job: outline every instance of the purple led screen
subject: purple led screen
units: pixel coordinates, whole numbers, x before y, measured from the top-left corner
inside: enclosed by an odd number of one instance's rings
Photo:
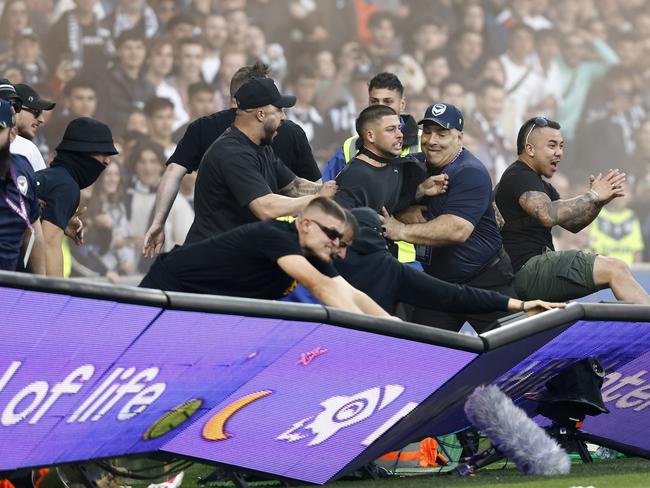
[[[317,483],[325,483],[376,439],[473,359],[476,354],[329,326],[321,325],[197,422],[163,446],[163,450]]]
[[[327,481],[357,456],[371,442],[477,356],[469,353],[320,324],[194,312],[164,311],[155,307],[121,304],[115,302],[0,288],[4,312],[0,338],[0,470],[165,450],[314,482]]]

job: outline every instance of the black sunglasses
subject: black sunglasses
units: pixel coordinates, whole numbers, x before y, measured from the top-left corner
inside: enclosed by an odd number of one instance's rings
[[[339,239],[339,244],[343,247],[347,246],[347,243],[344,243],[342,239],[344,235],[337,230],[329,227],[327,227],[312,219],[309,219],[316,224],[329,239],[333,241]]]
[[[549,120],[544,117],[536,117],[533,122],[533,124],[528,132],[524,142],[524,146],[528,144],[528,139],[535,127],[541,127],[539,128],[547,127],[549,124]]]
[[[23,106],[22,109],[23,110],[32,114],[36,119],[40,117],[42,115],[43,111],[42,109],[33,109]]]

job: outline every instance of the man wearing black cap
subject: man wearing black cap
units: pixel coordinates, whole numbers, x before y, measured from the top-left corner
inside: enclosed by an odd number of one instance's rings
[[[45,122],[42,112],[51,110],[56,106],[55,102],[47,100],[41,99],[39,94],[31,87],[25,84],[17,84],[15,87],[17,93],[22,101],[22,107],[20,112],[16,114],[16,127],[18,131],[17,136],[11,145],[11,152],[25,156],[33,167],[34,171],[39,171],[47,167],[40,152],[33,141],[36,136],[37,129]]]
[[[271,78],[253,78],[240,87],[235,95],[238,105],[235,121],[212,145],[204,155],[198,172],[195,190],[195,218],[185,243],[191,243],[234,228],[243,224],[290,215],[295,215],[316,196],[333,196],[336,184],[321,185],[298,177],[277,158],[270,145],[285,117],[283,109],[295,105],[295,97],[280,94]]]
[[[77,210],[80,199],[80,190],[89,186],[94,182],[109,163],[110,156],[118,153],[114,145],[111,130],[106,124],[90,118],[82,117],[72,120],[67,126],[63,138],[57,148],[57,154],[50,167],[37,173],[37,195],[44,203],[42,214],[42,224],[46,247],[46,267],[48,276],[63,277],[63,256],[61,248],[62,239],[68,223]],[[80,233],[76,239],[78,243],[83,240]]]
[[[447,193],[430,198],[426,202],[426,209],[414,223],[405,224],[385,213],[386,237],[395,240],[402,240],[416,244],[418,259],[427,273],[442,280],[497,291],[512,297],[516,296],[511,286],[513,275],[511,263],[503,249],[492,203],[492,183],[488,172],[484,165],[462,145],[463,135],[463,114],[452,104],[437,103],[428,107],[424,117],[419,123],[423,126],[422,141],[423,154],[429,176],[446,174],[450,180]],[[411,320],[415,322],[458,331],[466,319],[479,332],[486,330],[493,321],[505,314],[501,313],[475,315],[463,314],[445,314],[417,307]]]
[[[250,79],[267,77],[269,73],[268,66],[259,62],[252,65],[241,67],[233,76],[230,83],[231,108],[197,119],[189,125],[172,156],[168,159],[166,169],[157,191],[153,221],[145,236],[143,253],[148,257],[154,257],[161,249],[165,240],[164,225],[184,176],[198,170],[202,157],[208,149],[234,122],[237,112],[235,94],[240,87]],[[304,131],[299,125],[288,120],[279,127],[271,146],[276,156],[292,171],[298,176],[313,181],[320,180],[320,173]]]
[[[23,265],[34,273],[45,274],[45,266],[42,243],[42,233],[39,220],[40,210],[36,190],[36,183],[33,171],[26,159],[22,156],[10,153],[11,130],[16,122],[13,110],[8,101],[0,99],[0,270],[16,271],[22,250],[23,256]]]

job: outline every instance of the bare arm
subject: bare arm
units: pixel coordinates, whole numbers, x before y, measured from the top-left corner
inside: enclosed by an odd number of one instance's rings
[[[40,220],[38,220],[32,224],[32,230],[26,228],[24,239],[23,251],[20,256],[23,256],[27,249],[28,244],[32,234],[34,234],[34,242],[27,265],[28,270],[33,274],[46,275],[45,245],[44,241],[43,232]]]
[[[174,163],[170,163],[166,168],[157,191],[152,224],[145,234],[143,250],[143,254],[148,257],[153,257],[160,252],[165,241],[164,226],[175,199],[179,191],[182,179],[187,174],[187,170],[184,166]]]
[[[57,226],[47,221],[43,220],[42,223],[42,227],[45,249],[45,258],[46,272],[47,276],[59,277],[63,277],[63,263],[62,240],[65,232]]]
[[[282,270],[308,289],[322,304],[357,313],[365,313],[377,316],[389,317],[391,316],[366,295],[352,287],[342,277],[331,278],[320,273],[304,256],[296,255],[288,255],[280,258],[276,261]]]
[[[289,197],[299,197],[316,194],[323,185],[297,176],[291,183],[278,191],[279,194]]]
[[[623,195],[624,191],[623,184],[625,180],[625,174],[613,169],[604,176],[600,175],[591,178],[591,189],[587,192],[571,199],[552,201],[546,193],[538,191],[529,191],[522,194],[519,198],[518,202],[524,211],[543,225],[548,228],[559,225],[565,229],[575,233],[579,232],[594,220],[603,206],[613,199]]]
[[[434,247],[440,247],[454,245],[465,242],[474,230],[474,225],[468,221],[455,215],[447,214],[442,215],[425,223],[411,224],[405,224],[391,216],[383,208],[382,213],[384,219],[385,237],[395,241],[404,241],[416,244],[426,245]]]

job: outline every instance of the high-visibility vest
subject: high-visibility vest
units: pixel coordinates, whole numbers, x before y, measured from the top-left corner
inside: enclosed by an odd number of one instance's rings
[[[398,248],[398,259],[400,262],[407,263],[414,262],[416,254],[413,244],[402,241],[397,242]],[[352,136],[345,140],[343,147],[345,162],[347,164],[357,155],[358,151],[356,144],[359,137],[357,134],[356,136]],[[421,130],[418,131],[418,144],[404,147],[400,155],[402,158],[411,153],[421,152]]]
[[[591,242],[591,247],[596,253],[620,259],[628,264],[634,263],[636,254],[644,250],[644,242],[640,222],[632,209],[625,209],[616,213],[604,207],[597,218],[591,225],[589,230]]]

